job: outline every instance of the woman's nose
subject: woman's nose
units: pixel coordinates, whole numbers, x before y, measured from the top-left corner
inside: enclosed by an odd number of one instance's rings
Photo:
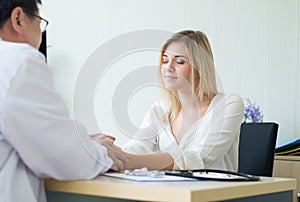
[[[174,65],[172,61],[169,61],[167,65],[167,71],[170,72],[174,72],[175,70]]]

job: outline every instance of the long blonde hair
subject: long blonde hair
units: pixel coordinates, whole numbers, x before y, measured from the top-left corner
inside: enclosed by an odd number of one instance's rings
[[[199,103],[206,98],[211,99],[218,93],[217,89],[215,71],[213,56],[211,48],[208,40],[206,36],[203,32],[199,31],[188,30],[184,30],[176,33],[171,36],[163,45],[160,52],[159,72],[159,76],[162,86],[162,98],[164,106],[167,108],[167,113],[163,121],[173,121],[177,116],[181,109],[181,105],[178,99],[176,91],[167,89],[165,87],[162,76],[161,69],[163,58],[164,53],[170,44],[174,42],[179,42],[183,44],[191,67],[190,76],[189,81],[195,97]]]

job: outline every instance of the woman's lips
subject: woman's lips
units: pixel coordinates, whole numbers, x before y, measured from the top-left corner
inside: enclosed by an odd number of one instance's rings
[[[174,80],[178,78],[176,76],[166,75],[163,77],[168,80]]]

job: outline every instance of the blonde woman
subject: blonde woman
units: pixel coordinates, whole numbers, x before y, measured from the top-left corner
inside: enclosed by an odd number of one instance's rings
[[[168,39],[162,47],[161,52],[159,70],[159,77],[161,81],[163,98],[161,102],[155,103],[150,109],[143,121],[139,130],[135,135],[133,139],[123,146],[124,153],[129,160],[125,164],[125,169],[129,169],[145,167],[149,169],[193,169],[210,168],[237,171],[238,165],[238,152],[240,125],[241,125],[244,106],[241,98],[236,95],[227,95],[218,93],[216,83],[215,69],[213,60],[213,56],[209,42],[205,34],[199,31],[193,31],[187,30],[176,33]]]

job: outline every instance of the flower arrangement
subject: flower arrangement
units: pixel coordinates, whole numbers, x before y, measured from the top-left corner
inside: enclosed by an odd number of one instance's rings
[[[243,123],[252,123],[263,122],[263,116],[260,110],[258,105],[257,105],[248,98],[245,101],[245,105],[243,119]]]

